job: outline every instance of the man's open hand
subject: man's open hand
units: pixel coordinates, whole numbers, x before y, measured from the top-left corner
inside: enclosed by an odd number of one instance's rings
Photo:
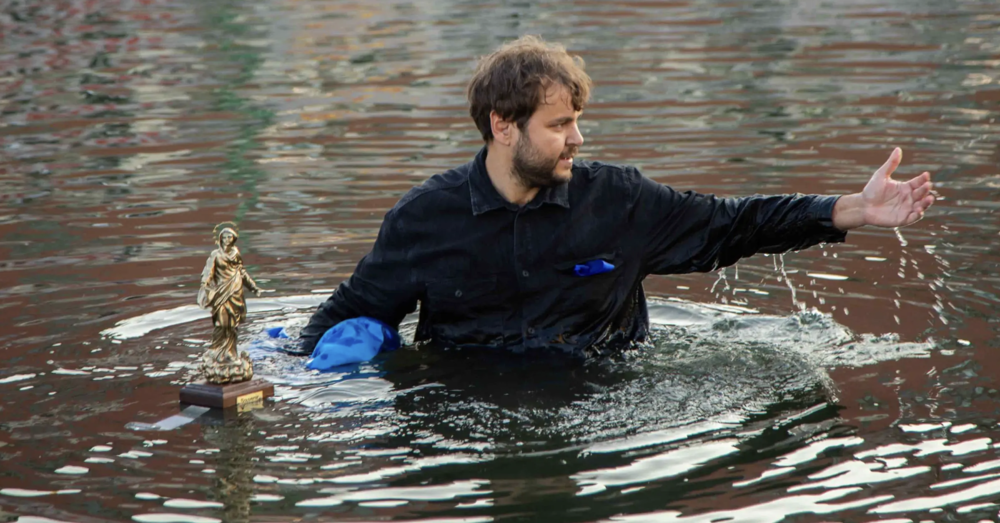
[[[918,221],[933,203],[935,199],[931,191],[930,173],[926,172],[906,182],[893,181],[891,176],[902,160],[902,150],[896,147],[885,162],[873,175],[861,193],[844,196],[840,198],[834,208],[833,216],[834,226],[843,231],[865,225],[872,225],[882,227],[902,227]]]

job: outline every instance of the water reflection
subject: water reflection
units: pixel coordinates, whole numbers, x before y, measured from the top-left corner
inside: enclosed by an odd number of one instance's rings
[[[830,403],[829,379],[819,361],[841,362],[846,355],[888,359],[925,354],[929,346],[857,337],[814,311],[791,317],[770,317],[729,307],[707,307],[681,302],[652,302],[650,311],[658,326],[652,343],[619,360],[586,363],[510,356],[407,348],[375,362],[346,368],[340,373],[318,374],[304,369],[303,362],[259,343],[260,332],[244,333],[260,373],[278,384],[276,409],[222,428],[208,426],[201,439],[213,448],[197,450],[213,460],[196,459],[200,472],[217,478],[209,501],[161,494],[164,508],[224,509],[228,520],[243,518],[247,500],[258,496],[304,509],[401,509],[415,502],[439,502],[456,510],[487,509],[495,505],[493,473],[445,484],[431,478],[465,476],[487,463],[559,460],[563,479],[546,487],[544,497],[602,498],[611,495],[661,496],[637,492],[647,489],[697,492],[711,476],[784,449],[794,449],[817,437],[818,442],[777,457],[772,470],[751,481],[731,481],[734,487],[745,487],[808,465],[830,450],[864,444],[863,438],[831,436],[841,421]],[[286,308],[268,313],[265,305],[256,305],[258,326],[302,324],[308,314]],[[164,311],[122,322],[127,325],[149,325],[184,334],[190,330]],[[907,479],[908,468],[880,476],[875,473],[860,477],[858,484]],[[308,487],[298,494],[284,489],[259,492],[260,487]],[[844,481],[843,471],[810,476]],[[867,352],[842,349],[849,343],[867,344]],[[264,437],[255,445],[246,442],[254,431]],[[795,347],[808,346],[810,359]],[[826,481],[807,488],[831,488]],[[242,486],[252,474],[253,487]],[[223,493],[236,487],[239,496]],[[245,461],[254,451],[260,459]]]

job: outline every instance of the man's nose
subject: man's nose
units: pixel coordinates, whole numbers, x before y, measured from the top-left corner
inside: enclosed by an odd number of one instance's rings
[[[578,125],[574,124],[572,130],[567,139],[568,145],[574,145],[578,147],[583,145],[584,141],[582,134],[579,129]]]

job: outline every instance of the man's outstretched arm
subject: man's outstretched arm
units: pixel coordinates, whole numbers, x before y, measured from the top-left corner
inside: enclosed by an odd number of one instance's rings
[[[841,197],[833,208],[833,225],[843,231],[867,225],[883,227],[900,227],[912,224],[922,218],[924,213],[934,202],[930,173],[926,172],[906,182],[899,182],[891,179],[891,175],[900,164],[902,157],[902,150],[896,147],[884,165],[875,172],[862,192]]]
[[[340,284],[333,294],[320,305],[300,334],[299,351],[303,354],[311,354],[316,342],[328,329],[342,321],[362,316],[373,317],[397,329],[405,315],[415,310],[420,291],[419,286],[414,283],[405,245],[396,214],[394,209],[386,215],[372,251],[362,259],[349,279]]]
[[[637,174],[633,198],[633,223],[642,246],[646,274],[669,274],[710,271],[736,263],[739,259],[758,253],[778,253],[805,248],[819,243],[843,241],[846,231],[864,225],[873,225],[890,227],[906,225],[918,220],[933,201],[928,172],[902,184],[888,177],[899,163],[901,152],[897,149],[875,174],[861,193],[845,196],[791,195],[738,198],[722,198],[690,192],[681,193]]]

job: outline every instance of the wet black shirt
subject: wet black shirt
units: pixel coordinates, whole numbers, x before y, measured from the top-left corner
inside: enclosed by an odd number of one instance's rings
[[[623,341],[644,340],[649,323],[641,282],[648,275],[713,271],[756,253],[779,253],[825,242],[842,242],[846,234],[832,226],[832,209],[838,197],[790,195],[732,199],[677,191],[642,176],[636,168],[592,162],[576,162],[570,183],[541,190],[532,201],[521,207],[506,201],[492,185],[485,168],[485,147],[470,163],[436,176],[408,192],[386,215],[373,250],[360,261],[354,273],[317,310],[302,333],[302,349],[308,351],[329,327],[352,317],[370,316],[395,326],[421,303],[416,338],[447,346],[508,349],[516,352],[563,351],[583,356],[598,353]],[[615,266],[611,271],[585,277],[576,275],[575,266],[598,259]]]

